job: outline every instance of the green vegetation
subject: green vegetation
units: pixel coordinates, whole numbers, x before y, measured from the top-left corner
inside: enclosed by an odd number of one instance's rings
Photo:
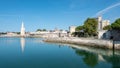
[[[96,19],[94,18],[88,18],[84,23],[84,24],[85,25],[76,27],[76,33],[74,33],[75,36],[82,37],[86,37],[97,36],[97,29],[98,23]],[[104,27],[103,30],[120,30],[120,18],[117,19],[117,20],[110,25]],[[85,32],[82,32],[83,31]]]
[[[43,31],[41,29],[37,29],[36,31]]]
[[[103,30],[111,30],[109,29],[116,30],[120,30],[120,18],[117,19],[117,20],[110,25],[104,27]]]
[[[88,18],[84,23],[83,27],[84,25],[84,29],[85,33],[89,33],[87,34],[91,36],[96,34],[97,32],[97,27],[98,23],[96,19],[94,18]]]
[[[39,31],[48,31],[45,29],[37,29],[36,32]]]
[[[77,26],[75,30],[78,31],[85,29],[82,27],[84,26],[78,26],[78,28]]]
[[[41,30],[44,31],[48,31],[45,29]]]
[[[108,25],[104,27],[103,30],[110,30],[111,29],[111,25]]]
[[[6,32],[0,32],[0,35],[7,34]]]
[[[94,18],[88,18],[84,23],[84,25],[82,26],[78,26],[76,29],[76,31],[84,30],[85,36],[84,34],[85,37],[92,36],[96,36],[97,34],[97,26],[98,24],[96,19]]]
[[[120,18],[118,18],[115,22],[111,24],[112,29],[115,29],[120,30]]]

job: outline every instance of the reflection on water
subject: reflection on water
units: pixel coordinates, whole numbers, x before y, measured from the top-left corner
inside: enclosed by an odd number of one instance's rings
[[[74,45],[65,44],[49,43],[42,42],[42,39],[38,38],[0,38],[0,68],[100,68],[104,67],[109,68],[120,68],[120,51],[114,51],[106,49],[101,49],[89,47]],[[8,41],[12,41],[13,42],[8,42]],[[22,54],[21,52],[22,50]]]
[[[106,62],[111,64],[112,66],[112,68],[120,68],[120,51],[114,51],[114,52],[111,50],[106,50],[93,48],[88,47],[90,48],[85,47],[81,47],[73,45],[72,48],[73,49],[74,49],[76,54],[80,56],[83,56],[82,60],[83,60],[86,65],[90,67],[96,67],[97,66],[99,62]]]
[[[113,54],[113,56],[108,56],[110,57],[106,56],[103,56],[104,59],[108,62],[112,64],[112,68],[120,68],[120,56]]]
[[[20,38],[21,48],[23,54],[25,47],[25,38]]]
[[[91,67],[95,67],[98,63],[98,55],[95,55],[95,54],[84,51],[77,50],[75,51],[76,53],[77,54],[81,56],[85,56],[83,58],[84,63]]]

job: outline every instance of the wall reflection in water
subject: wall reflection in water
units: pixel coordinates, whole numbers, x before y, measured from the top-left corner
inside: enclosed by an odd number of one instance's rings
[[[108,63],[112,65],[112,68],[120,68],[120,51],[114,51],[113,53],[113,50],[109,50],[99,49],[92,48],[88,47],[90,48],[82,47],[76,46],[78,47],[74,46],[72,46],[72,49],[74,49],[76,54],[80,56],[83,56],[83,58],[82,58],[84,63],[88,66],[90,67],[94,67],[98,65],[99,62],[103,62]]]
[[[20,38],[21,48],[23,54],[25,47],[25,38]]]

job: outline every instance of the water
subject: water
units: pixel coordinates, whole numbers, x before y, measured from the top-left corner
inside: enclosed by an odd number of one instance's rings
[[[75,45],[61,44],[48,43],[42,42],[42,39],[38,38],[0,38],[0,68],[103,68],[116,68],[116,67],[120,68],[120,51],[116,51],[114,52],[111,50],[105,50],[93,48],[80,46]]]

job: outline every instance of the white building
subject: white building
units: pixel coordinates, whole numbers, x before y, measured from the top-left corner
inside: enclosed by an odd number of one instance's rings
[[[17,33],[11,32],[7,32],[6,36],[9,37],[18,36]]]
[[[108,25],[110,25],[110,21],[108,20],[102,20],[102,16],[100,16],[97,18],[98,24],[98,39],[100,39],[104,38],[105,33],[107,38],[108,34],[110,37],[110,33],[106,30],[103,30],[104,27]]]
[[[98,31],[103,30],[104,27],[108,25],[110,25],[110,21],[108,20],[102,20],[102,16],[100,16],[97,18],[98,24]]]
[[[23,38],[25,35],[25,29],[23,21],[21,27],[21,33],[20,34]]]
[[[53,37],[51,38],[56,37],[66,37],[67,35],[67,31],[63,30],[53,30],[51,31],[40,31],[34,32],[30,32],[30,35],[36,37],[41,37],[48,38]]]
[[[102,17],[100,15],[97,19],[98,23],[98,31],[101,30],[102,30]]]
[[[69,29],[70,34],[74,33],[76,28],[76,26],[70,26]]]
[[[110,25],[110,21],[108,20],[103,20],[102,23],[102,30],[105,26]]]

